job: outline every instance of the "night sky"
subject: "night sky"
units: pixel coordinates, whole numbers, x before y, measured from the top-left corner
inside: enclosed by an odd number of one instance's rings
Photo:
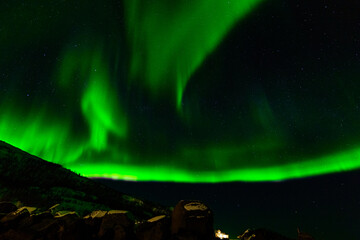
[[[289,190],[280,181],[304,181],[313,193],[317,190],[311,183],[315,176],[334,173],[346,175],[348,171],[360,168],[360,7],[360,2],[356,0],[303,1],[267,0],[176,0],[141,1],[137,0],[78,1],[58,0],[20,1],[0,1],[0,139],[46,160],[58,163],[84,176],[143,181],[203,183],[248,182],[276,181],[277,183],[250,183],[244,189],[265,184],[274,189],[274,196],[281,196]],[[325,184],[324,191],[336,191]],[[324,180],[336,175],[324,175]]]
[[[190,182],[261,181],[290,179],[355,169],[360,167],[360,100],[358,79],[360,75],[360,18],[358,1],[283,1],[235,0],[229,1],[207,0],[193,2],[181,0],[175,4],[171,1],[85,1],[7,1],[1,3],[0,32],[0,84],[0,139],[42,158],[58,163],[86,176],[97,176],[121,179]]]

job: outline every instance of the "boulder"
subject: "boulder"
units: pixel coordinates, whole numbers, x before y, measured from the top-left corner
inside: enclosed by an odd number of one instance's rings
[[[0,214],[8,214],[8,213],[16,211],[17,209],[16,205],[10,202],[0,202]]]
[[[37,223],[33,224],[30,228],[30,230],[34,232],[36,236],[40,238],[41,239],[57,239],[58,237],[58,231],[60,230],[60,226],[55,218],[43,218]]]
[[[19,229],[26,229],[30,226],[34,224],[34,220],[35,220],[31,213],[35,211],[37,209],[34,207],[22,207],[17,210],[20,212],[27,210],[29,213],[29,215],[25,215],[27,216],[21,218],[18,222],[16,228]]]
[[[97,210],[94,211],[88,215],[83,218],[86,219],[94,219],[99,218],[99,219],[103,217],[107,214],[107,211]]]
[[[53,240],[51,239],[62,240],[80,240],[91,239],[90,233],[87,230],[84,221],[80,218],[76,212],[66,211],[57,212],[54,216],[48,211],[36,216],[37,222],[30,227],[30,231],[34,232],[36,237],[42,239],[46,239]]]
[[[31,233],[31,235],[36,235],[36,231],[35,231],[31,228],[45,219],[53,219],[53,215],[48,212],[40,212],[42,213],[32,214],[29,216],[21,219],[15,227],[18,232]]]
[[[54,218],[57,222],[57,225],[60,226],[58,232],[58,239],[65,240],[86,240],[91,239],[91,232],[89,232],[85,224],[83,219],[81,219],[77,213],[72,211],[64,211],[56,213]]]
[[[18,211],[21,211],[25,209],[28,210],[28,211],[30,214],[34,212],[37,208],[35,207],[24,206],[24,207],[19,208]]]
[[[31,216],[33,219],[34,223],[36,223],[40,222],[45,219],[52,219],[54,217],[53,214],[50,213],[50,211],[45,211],[43,212],[38,213],[34,214],[31,214]]]
[[[2,231],[5,230],[12,228],[16,228],[21,220],[22,220],[29,217],[30,215],[29,211],[25,208],[20,208],[15,211],[9,213],[0,220],[1,225],[1,229]]]
[[[28,228],[33,224],[33,220],[29,212],[29,208],[25,207],[22,207],[13,212],[10,213],[1,219],[1,229],[0,240],[4,239],[20,239],[25,240],[29,239],[34,239],[35,236],[34,233]],[[31,212],[34,209],[30,208]]]
[[[134,223],[132,215],[127,211],[117,210],[105,211],[97,210],[88,215],[84,217],[84,221],[89,230],[93,238],[98,238],[104,240],[119,240],[126,239],[126,240],[134,238]]]
[[[105,240],[128,240],[135,239],[134,230],[134,222],[131,215],[128,211],[116,210],[109,211],[103,216],[98,235],[100,239]]]
[[[241,240],[294,240],[289,238],[288,238],[277,233],[266,229],[261,228],[259,229],[250,229],[246,230],[243,234],[237,237],[238,238]]]
[[[18,223],[16,227],[16,229],[22,230],[23,229],[27,229],[34,224],[34,219],[30,214],[30,216],[22,218]]]
[[[162,216],[157,216],[139,224],[138,225],[136,229],[136,235],[139,240],[165,240],[170,239],[171,234],[170,229],[170,227],[171,223],[170,218],[165,215],[160,215]]]
[[[31,240],[35,239],[35,236],[31,233],[17,230],[11,229],[4,233],[0,234],[0,240]]]
[[[91,213],[83,218],[86,225],[89,233],[90,233],[93,238],[97,238],[102,221],[103,217],[107,214],[107,211],[96,210]]]
[[[171,233],[174,239],[184,239],[205,240],[214,239],[213,218],[213,213],[205,204],[200,201],[181,200],[175,207],[172,214],[171,225]]]

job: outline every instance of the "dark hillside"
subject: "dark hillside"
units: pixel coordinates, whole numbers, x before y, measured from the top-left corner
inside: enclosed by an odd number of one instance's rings
[[[92,180],[81,176],[69,170],[64,168],[60,165],[48,162],[27,153],[4,142],[0,141],[0,200],[16,202],[19,201],[23,204],[46,209],[54,205],[59,203],[61,208],[75,210],[81,215],[86,214],[96,209],[119,209],[131,211],[138,219],[146,219],[156,215],[168,213],[168,209],[150,202],[141,200],[116,191]]]

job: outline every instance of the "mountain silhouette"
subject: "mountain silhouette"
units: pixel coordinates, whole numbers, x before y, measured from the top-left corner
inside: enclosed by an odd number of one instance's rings
[[[170,213],[170,209],[160,205],[124,194],[92,180],[81,176],[65,168],[58,164],[51,163],[30,154],[0,140],[0,201],[5,201],[16,202],[21,205],[33,206],[45,210],[59,203],[58,209],[76,211],[79,215],[84,215],[98,209],[104,210],[117,209],[130,211],[137,220],[148,219],[154,216]]]

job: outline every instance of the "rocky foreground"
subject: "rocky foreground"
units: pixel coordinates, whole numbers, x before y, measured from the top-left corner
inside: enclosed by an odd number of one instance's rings
[[[0,141],[0,202],[0,225],[0,240],[138,240],[212,240],[217,239],[213,227],[213,213],[205,204],[199,201],[181,201],[173,208],[163,206],[116,191],[90,179],[82,177],[59,165],[48,162],[27,153],[4,142]],[[248,230],[237,237],[242,240],[290,240],[290,239],[268,230],[262,229]],[[298,240],[311,240],[312,236],[299,232]]]
[[[58,204],[45,211],[40,211],[33,207],[16,207],[13,203],[7,202],[0,203],[0,240],[211,240],[220,239],[215,236],[213,226],[213,213],[205,204],[199,201],[186,201],[182,200],[175,207],[171,215],[160,215],[144,221],[135,221],[131,212],[123,210],[113,210],[107,211],[97,210],[85,216],[79,216],[79,214],[73,211],[56,211]],[[292,240],[279,234],[263,229],[257,229],[255,230],[248,230],[238,237],[240,240]],[[298,240],[313,240],[311,236],[299,232]]]

